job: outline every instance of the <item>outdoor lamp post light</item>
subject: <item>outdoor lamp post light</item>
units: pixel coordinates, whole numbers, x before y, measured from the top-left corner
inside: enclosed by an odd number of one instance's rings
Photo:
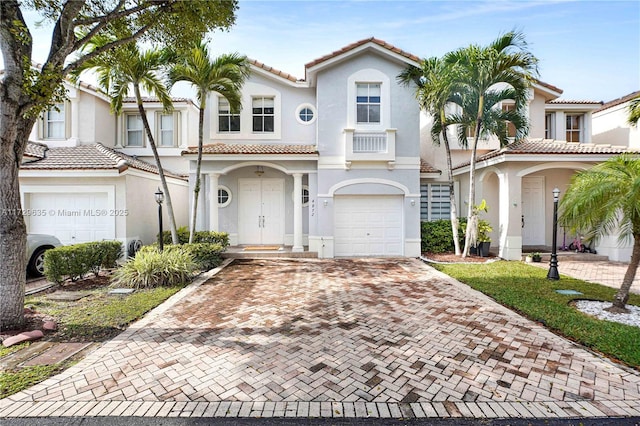
[[[554,210],[553,211],[553,222],[552,245],[552,252],[550,262],[550,267],[547,275],[547,279],[552,280],[559,280],[560,278],[558,270],[557,251],[557,211],[560,191],[557,187],[553,189]]]
[[[159,250],[163,252],[163,235],[162,212],[162,204],[164,200],[164,194],[159,187],[155,193],[155,199],[158,205],[158,219],[159,229],[158,240]]]

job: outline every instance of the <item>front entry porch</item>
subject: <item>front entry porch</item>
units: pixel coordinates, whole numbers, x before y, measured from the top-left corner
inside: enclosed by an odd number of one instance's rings
[[[259,249],[255,246],[237,245],[228,247],[226,251],[222,255],[223,258],[236,259],[251,259],[274,258],[318,258],[318,253],[308,251],[308,246],[303,246],[303,251],[293,251],[293,246],[288,245],[288,246],[283,245],[274,250],[271,246],[264,246],[266,249]]]

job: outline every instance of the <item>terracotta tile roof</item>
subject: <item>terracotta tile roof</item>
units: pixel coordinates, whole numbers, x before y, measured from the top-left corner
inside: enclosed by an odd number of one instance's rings
[[[388,43],[382,40],[373,37],[365,39],[350,44],[329,54],[325,55],[306,64],[304,68],[309,68],[345,53],[370,42],[374,43],[390,51],[398,54],[413,61],[419,62],[420,58]]]
[[[556,100],[547,101],[546,104],[568,104],[583,105],[587,105],[602,104],[602,102],[600,101],[584,100],[574,100],[554,99]]]
[[[488,153],[478,157],[477,163],[504,155],[575,155],[584,155],[586,161],[592,155],[615,155],[630,152],[640,153],[640,149],[631,148],[626,146],[615,146],[604,144],[582,143],[543,139],[527,139],[522,141],[513,143],[503,148]],[[453,167],[456,169],[468,166],[470,162],[465,162]]]
[[[47,149],[44,157],[40,160],[21,165],[21,169],[28,170],[117,170],[121,173],[129,167],[151,173],[158,174],[158,170],[156,166],[146,162],[104,146],[99,144],[83,145],[72,147],[65,147],[51,148]],[[165,175],[171,177],[186,180],[185,176],[173,173],[169,171],[165,170]]]
[[[33,160],[41,159],[45,158],[45,153],[48,148],[46,144],[39,143],[28,141],[23,156],[28,157]]]
[[[420,173],[441,173],[441,170],[437,169],[427,162],[421,159],[420,162]]]
[[[563,90],[559,88],[548,83],[542,82],[544,81],[538,80],[536,78],[535,83],[536,83],[551,90],[559,93],[563,93]]]
[[[613,100],[605,103],[597,110],[594,113],[602,111],[607,109],[621,104],[640,96],[640,90],[639,90],[622,97]]]
[[[249,59],[249,62],[253,65],[275,75],[286,79],[290,81],[295,82],[300,81],[292,75],[266,65],[265,64],[253,59]]]
[[[235,144],[216,143],[203,145],[203,154],[227,154],[231,155],[236,154],[266,154],[270,155],[297,154],[303,155],[307,154],[317,154],[317,147],[314,145],[298,145],[276,144],[243,144],[239,143]],[[187,154],[197,154],[197,147],[188,147],[188,149],[182,152],[183,155]]]
[[[192,103],[193,105],[193,100],[189,98],[179,97],[173,97],[171,98],[172,102],[181,103],[181,102],[188,103]],[[157,97],[143,96],[142,98],[143,102],[148,103],[159,103],[160,101]],[[123,98],[123,103],[136,103],[136,98],[134,97],[127,97]]]

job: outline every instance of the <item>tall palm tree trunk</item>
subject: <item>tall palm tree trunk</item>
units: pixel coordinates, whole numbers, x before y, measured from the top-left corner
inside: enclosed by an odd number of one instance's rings
[[[199,130],[198,149],[196,171],[195,184],[193,194],[193,205],[191,225],[189,239],[189,243],[192,243],[194,237],[196,225],[198,202],[201,183],[201,169],[203,145],[203,135],[204,113],[204,107],[201,105],[199,109]],[[213,196],[217,196],[217,191],[215,187],[212,192]]]
[[[451,154],[447,131],[447,126],[443,126],[442,133],[443,140],[445,147],[447,165],[450,206],[450,213],[452,233],[454,244],[455,255],[461,255],[459,237],[458,235],[459,225],[457,214],[457,209],[455,200],[453,175]],[[446,118],[442,110],[442,121],[444,124]]]
[[[469,177],[470,181],[469,196],[468,203],[467,224],[465,236],[465,243],[462,255],[463,258],[467,256],[469,252],[471,241],[471,236],[475,229],[472,229],[476,226],[475,222],[476,218],[475,217],[476,213],[474,208],[475,204],[475,175],[476,163],[477,143],[478,145],[482,117],[479,115],[476,126],[476,131],[472,148]],[[481,111],[483,107],[483,102],[481,97],[479,110]]]
[[[640,264],[640,233],[634,233],[634,244],[629,265],[625,273],[622,284],[615,296],[611,307],[606,310],[615,313],[625,313],[629,312],[625,306],[629,298],[629,292],[635,278],[638,267]]]
[[[152,150],[160,178],[165,198],[167,211],[172,239],[172,244],[179,244],[176,225],[171,198],[164,172],[153,136],[146,115],[143,105],[140,89],[138,84],[134,84],[134,89],[138,108],[147,136],[149,140],[149,144]]]

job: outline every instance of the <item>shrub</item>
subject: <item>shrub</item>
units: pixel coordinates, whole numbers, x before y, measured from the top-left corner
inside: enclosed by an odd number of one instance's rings
[[[192,244],[172,245],[171,244],[164,246],[163,251],[172,251],[181,250],[186,251],[196,264],[197,268],[202,271],[206,271],[214,268],[220,265],[222,261],[221,253],[224,252],[225,248],[219,244],[201,243],[196,243]],[[139,252],[159,251],[156,243],[153,245],[143,246]]]
[[[161,252],[153,246],[144,246],[137,254],[135,258],[131,258],[120,268],[116,270],[112,278],[112,283],[123,287],[146,288],[162,286],[171,286],[182,285],[191,280],[197,266],[188,250],[180,246],[174,246]]]
[[[196,231],[194,235],[193,243],[203,243],[218,244],[225,248],[229,246],[229,236],[226,232],[204,231]],[[177,230],[179,244],[187,244],[189,240],[189,231],[187,227],[179,227]],[[163,231],[163,241],[165,245],[172,244],[172,239],[170,231]]]
[[[122,244],[117,241],[102,241],[98,242],[91,242],[59,247],[46,251],[44,258],[44,270],[46,278],[50,281],[61,284],[67,277],[74,281],[84,277],[87,273],[92,272],[97,275],[101,268],[110,268],[115,266],[117,259],[122,255]]]
[[[454,251],[454,245],[451,227],[451,221],[444,219],[433,221],[421,222],[421,246],[422,252],[441,253]],[[459,218],[459,237],[462,242],[464,242],[464,229],[466,225],[466,218]]]
[[[222,245],[215,243],[196,243],[194,244],[185,244],[183,246],[191,256],[198,268],[203,271],[207,271],[220,265],[222,261],[221,253],[226,249]]]

